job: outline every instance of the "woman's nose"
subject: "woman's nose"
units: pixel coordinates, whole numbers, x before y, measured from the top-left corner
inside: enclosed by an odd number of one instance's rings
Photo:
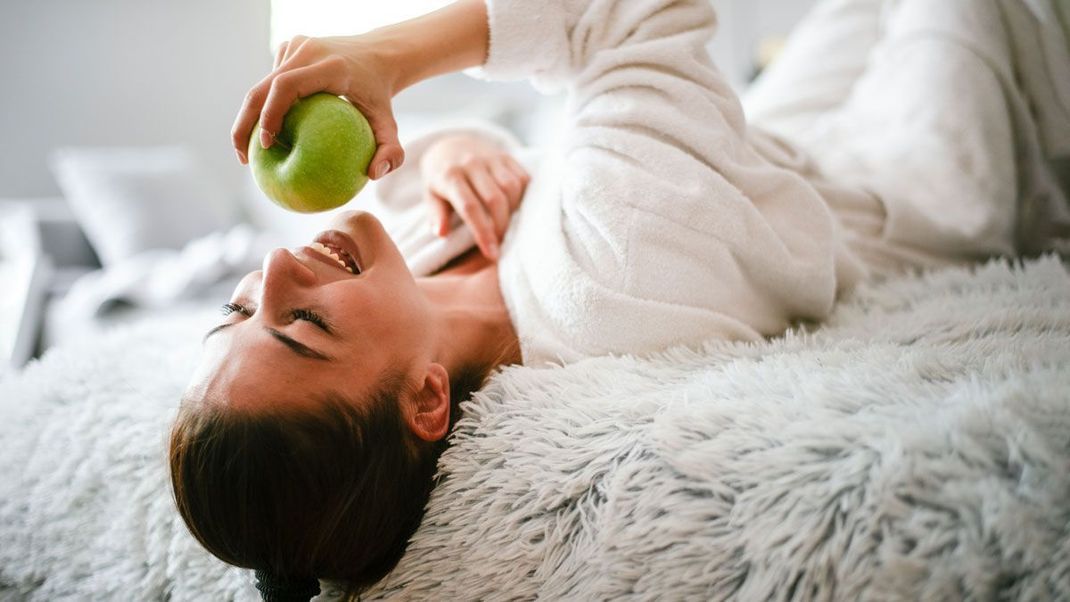
[[[270,301],[274,296],[285,293],[299,287],[310,286],[316,283],[316,276],[314,272],[302,263],[289,251],[283,248],[279,248],[272,251],[265,256],[262,267],[262,304]]]

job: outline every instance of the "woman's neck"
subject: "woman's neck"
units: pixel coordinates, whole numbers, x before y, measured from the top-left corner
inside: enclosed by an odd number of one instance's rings
[[[517,336],[500,290],[497,265],[487,260],[474,249],[450,263],[442,270],[431,276],[416,279],[417,286],[423,291],[436,314],[439,356],[438,360],[452,375],[463,369],[475,366],[488,372],[499,365],[522,363]]]

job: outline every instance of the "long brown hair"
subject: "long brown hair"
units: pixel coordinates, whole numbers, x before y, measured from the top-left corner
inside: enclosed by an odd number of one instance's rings
[[[438,457],[447,445],[445,439],[430,444],[414,437],[401,416],[398,401],[405,393],[404,380],[397,374],[384,380],[378,392],[364,403],[355,403],[336,391],[311,402],[276,409],[236,410],[223,400],[184,399],[170,435],[170,472],[176,506],[193,535],[209,552],[231,565],[267,571],[284,578],[320,578],[348,583],[347,597],[351,598],[386,575],[400,559],[423,514],[431,490]],[[468,369],[451,379],[451,427],[459,413],[457,405],[484,384],[488,371]]]

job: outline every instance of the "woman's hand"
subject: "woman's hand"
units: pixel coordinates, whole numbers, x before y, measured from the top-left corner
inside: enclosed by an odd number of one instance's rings
[[[420,161],[420,168],[425,187],[425,197],[434,234],[441,236],[448,234],[450,213],[456,211],[471,230],[482,253],[491,260],[498,260],[500,243],[508,227],[511,214],[519,204],[530,178],[526,170],[504,149],[494,142],[474,134],[458,134],[441,138],[429,147]]]
[[[322,91],[345,97],[365,115],[373,131],[378,148],[369,165],[368,175],[373,179],[378,179],[400,166],[404,159],[390,102],[397,89],[397,74],[387,58],[382,45],[369,36],[311,38],[297,36],[279,46],[272,72],[249,91],[232,128],[231,137],[240,162],[247,163],[247,152],[253,127],[259,119],[259,143],[265,148],[270,147],[281,128],[284,116],[297,99]]]

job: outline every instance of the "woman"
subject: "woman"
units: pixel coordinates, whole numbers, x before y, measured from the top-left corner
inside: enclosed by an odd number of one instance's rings
[[[240,161],[250,140],[268,147],[291,103],[319,90],[344,95],[368,116],[379,144],[369,172],[383,181],[385,203],[419,208],[421,202],[399,191],[423,174],[436,235],[446,234],[451,211],[460,216],[478,247],[443,252],[435,266],[414,274],[378,219],[365,211],[342,214],[307,248],[274,250],[236,289],[225,321],[206,336],[203,358],[183,402],[171,439],[172,480],[179,510],[195,536],[209,551],[230,564],[256,569],[265,599],[312,595],[318,578],[343,580],[356,592],[390,572],[419,522],[457,406],[499,365],[566,362],[609,353],[646,353],[714,338],[752,340],[780,333],[795,321],[825,318],[838,295],[873,272],[1013,251],[1014,200],[994,193],[980,200],[962,193],[976,209],[965,229],[943,218],[957,210],[955,194],[935,214],[882,186],[895,166],[844,165],[842,148],[866,152],[849,134],[850,98],[840,98],[817,134],[784,126],[781,133],[801,143],[832,135],[842,151],[804,155],[782,139],[747,126],[738,100],[705,53],[716,18],[705,0],[552,0],[531,8],[506,0],[463,0],[424,17],[354,37],[293,40],[281,47],[272,72],[248,93],[232,133]],[[405,161],[388,104],[395,93],[422,79],[465,68],[492,79],[531,78],[538,87],[569,90],[568,122],[561,143],[549,150],[524,193],[527,175],[495,139],[471,133],[427,139],[408,148],[418,156]],[[853,22],[843,36],[883,28],[855,60],[862,65],[871,48],[911,37],[910,21],[883,20],[880,1],[829,2],[815,20]],[[970,50],[943,39],[934,48],[956,68],[978,73],[969,85],[990,85],[991,73],[972,61]],[[885,57],[851,76],[860,82],[901,72],[901,56]],[[1010,139],[996,135],[962,151],[968,157],[996,152]],[[965,97],[953,112],[993,111]],[[955,185],[968,188],[985,175],[963,173]],[[992,10],[992,5],[966,2],[970,16]],[[916,79],[941,78],[938,72],[919,69]],[[786,105],[773,102],[764,109],[773,116]]]

